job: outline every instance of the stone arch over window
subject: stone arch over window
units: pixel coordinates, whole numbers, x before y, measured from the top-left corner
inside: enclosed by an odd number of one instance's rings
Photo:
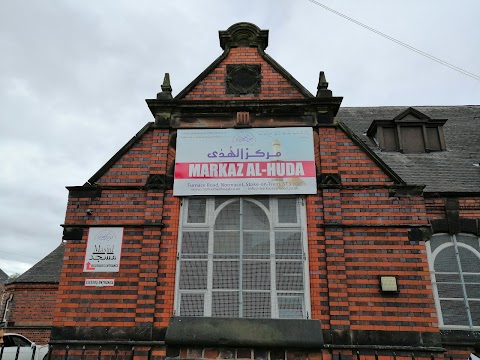
[[[453,234],[434,234],[427,243],[427,252],[437,311],[440,327],[446,329],[480,329],[480,238],[475,235],[464,233]]]
[[[180,227],[175,306],[176,316],[194,316],[244,318],[307,318],[309,310],[305,215],[303,198],[289,197],[245,196],[241,197],[194,197],[183,199],[182,216]]]

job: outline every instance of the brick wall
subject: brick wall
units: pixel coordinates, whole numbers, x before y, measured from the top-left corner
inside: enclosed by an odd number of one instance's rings
[[[321,173],[340,174],[343,188],[321,188],[318,193],[307,197],[307,209],[312,317],[321,320],[323,329],[339,331],[366,330],[385,330],[434,332],[438,330],[425,253],[424,244],[410,241],[408,235],[409,228],[428,224],[423,197],[389,198],[388,187],[394,183],[358,146],[339,129],[334,127],[320,128],[317,154]],[[98,198],[77,198],[70,196],[65,223],[85,226],[82,240],[67,242],[64,263],[55,315],[55,326],[87,327],[164,328],[172,315],[175,283],[175,273],[180,200],[172,195],[172,190],[144,189],[126,184],[131,180],[136,184],[145,183],[149,173],[164,172],[174,156],[174,151],[168,151],[168,133],[164,130],[155,129],[147,134],[98,180],[98,185],[107,186]],[[93,275],[82,272],[89,226],[115,225],[124,226],[124,237],[120,272],[105,276],[116,280],[114,288],[85,288],[84,279]],[[382,294],[379,289],[378,275],[397,275],[400,292],[394,295]],[[93,209],[93,216],[86,215],[86,208]]]
[[[476,219],[480,218],[480,197],[475,195],[471,196],[453,197],[428,197],[425,201],[429,219],[447,219],[447,212],[446,214],[447,206],[447,199],[453,199],[459,206],[455,206],[459,213],[458,215],[463,218]]]
[[[98,179],[97,184],[102,187],[101,195],[95,198],[87,197],[77,197],[73,191],[69,196],[65,224],[84,227],[82,239],[66,241],[65,254],[56,307],[54,326],[60,332],[70,331],[69,335],[62,335],[62,338],[80,339],[93,338],[99,340],[131,339],[154,340],[162,336],[173,312],[176,253],[180,200],[172,196],[172,190],[150,189],[143,188],[150,174],[165,174],[168,164],[174,161],[175,152],[168,151],[168,130],[155,129],[147,133]],[[116,273],[84,273],[83,269],[89,226],[120,226],[124,228],[122,253],[120,271]],[[84,286],[86,278],[115,278],[115,287],[95,288]],[[154,355],[161,356],[165,351],[156,349]],[[86,214],[86,209],[92,209],[92,215]]]
[[[317,195],[307,197],[307,209],[312,317],[322,320],[322,327],[336,331],[374,330],[397,331],[438,332],[438,328],[424,243],[410,241],[408,235],[410,228],[429,225],[424,202],[421,196],[400,198],[389,196],[388,187],[394,183],[360,148],[339,129],[331,128],[319,128],[320,173],[335,173],[340,175],[343,187],[321,189]],[[379,275],[397,276],[399,290],[397,294],[385,294],[380,291]]]
[[[13,295],[9,308],[5,331],[22,334],[31,340],[39,344],[47,344],[50,338],[50,330],[53,320],[53,311],[57,296],[58,284],[30,283],[13,283],[6,286],[6,299]]]

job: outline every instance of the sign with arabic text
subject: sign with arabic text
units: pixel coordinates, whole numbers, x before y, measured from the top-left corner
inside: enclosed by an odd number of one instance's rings
[[[104,228],[98,227],[91,227],[89,231],[83,271],[86,272],[118,272],[119,270],[123,236],[123,227],[108,227]]]
[[[207,195],[280,194],[316,194],[316,177],[312,128],[300,127],[285,128],[223,129],[178,130],[177,139],[174,190],[174,196]]]

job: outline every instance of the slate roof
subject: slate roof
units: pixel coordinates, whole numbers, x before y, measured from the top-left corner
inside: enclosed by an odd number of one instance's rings
[[[366,132],[373,120],[391,120],[409,107],[341,107],[335,119],[341,121],[346,125],[395,172],[409,185],[426,185],[425,192],[463,192],[467,193],[480,192],[480,167],[472,164],[480,164],[480,105],[465,106],[414,106],[413,108],[423,113],[433,119],[447,119],[444,129],[447,151],[416,154],[405,154],[398,152],[392,152],[380,151],[372,139],[366,137]]]
[[[9,277],[4,271],[0,269],[0,283],[5,283],[6,281]]]
[[[61,271],[63,263],[64,251],[65,245],[62,243],[53,251],[20,276],[10,282],[11,283],[58,283],[60,278]]]

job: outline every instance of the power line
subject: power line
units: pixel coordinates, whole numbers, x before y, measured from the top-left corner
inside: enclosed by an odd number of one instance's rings
[[[314,0],[307,0],[314,4],[323,8],[341,17],[362,27],[366,29],[400,45],[425,57],[460,73],[476,80],[480,82],[480,76],[463,69],[445,61],[418,49],[403,42],[384,33],[366,25],[350,17]]]

